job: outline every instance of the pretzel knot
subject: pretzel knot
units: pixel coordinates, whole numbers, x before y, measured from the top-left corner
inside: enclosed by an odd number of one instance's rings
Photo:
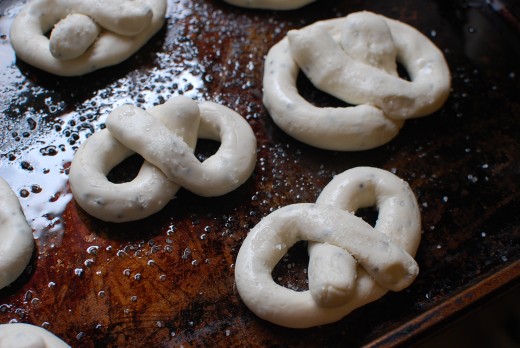
[[[4,179],[0,178],[0,289],[5,287],[17,279],[23,272],[29,263],[31,258],[34,246],[34,242],[32,230],[26,220],[17,197],[8,184]]]
[[[177,97],[146,111],[130,105],[125,105],[116,109],[107,117],[106,128],[90,137],[77,151],[71,165],[69,179],[72,191],[77,202],[88,213],[102,220],[116,222],[132,221],[144,218],[162,209],[175,195],[181,186],[196,194],[207,197],[223,195],[237,188],[247,180],[253,171],[256,160],[256,139],[250,126],[240,115],[228,108],[212,102],[196,102],[186,97]],[[134,153],[140,154],[145,160],[136,178],[129,182],[118,184],[110,182],[106,176],[115,166]],[[198,138],[202,138],[220,141],[221,145],[215,153],[201,163],[193,153]]]
[[[401,22],[368,12],[357,12],[343,18],[320,21],[299,30],[289,31],[286,37],[271,48],[267,55],[263,81],[264,91],[264,103],[275,123],[292,137],[310,145],[326,149],[348,151],[369,149],[385,144],[395,137],[406,119],[428,115],[439,109],[448,97],[450,86],[450,73],[442,52],[425,36],[415,29]],[[338,108],[329,107],[321,108],[312,105],[300,96],[295,84],[300,68],[317,88],[353,106]],[[410,81],[399,77],[396,62],[400,63],[408,73]]]
[[[104,67],[117,64],[125,60],[133,54],[163,26],[166,10],[166,0],[113,0],[99,1],[77,0],[33,0],[26,5],[13,21],[10,32],[11,43],[17,55],[26,62],[45,71],[62,76],[76,76],[85,74]],[[45,35],[50,31],[50,36]]]
[[[389,290],[398,291],[410,285],[418,273],[418,266],[413,258],[420,242],[420,215],[416,199],[407,183],[387,171],[369,167],[357,167],[336,176],[324,189],[315,204],[303,203],[286,206],[265,217],[249,232],[238,253],[235,268],[235,278],[238,292],[245,303],[257,316],[282,326],[297,328],[303,328],[330,323],[340,319],[355,309],[381,297]],[[300,240],[309,240],[308,291],[296,292],[275,283],[271,274],[273,269],[290,247]],[[374,228],[352,213],[361,208],[376,205],[380,214]]]

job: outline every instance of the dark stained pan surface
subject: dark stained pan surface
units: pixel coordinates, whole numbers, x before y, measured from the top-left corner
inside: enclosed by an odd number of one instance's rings
[[[14,15],[20,10],[21,2],[0,0],[0,175],[9,182],[18,196],[36,237],[36,249],[27,271],[11,286],[0,291],[0,323],[18,321],[43,326],[74,346],[325,346],[381,346],[416,342],[486,299],[519,283],[520,178],[520,93],[518,4],[501,10],[494,1],[386,1],[320,0],[300,10],[283,12],[240,9],[218,0],[170,0],[165,27],[131,58],[119,65],[76,78],[61,78],[42,72],[14,58],[7,31]],[[413,285],[400,293],[390,293],[333,324],[302,330],[281,328],[257,318],[243,305],[234,286],[234,260],[247,231],[272,210],[296,202],[314,202],[322,189],[335,174],[362,164],[390,170],[411,184],[422,210],[423,235],[417,257],[421,272]],[[269,48],[289,31],[323,19],[344,16],[357,10],[369,10],[409,23],[432,39],[445,54],[452,73],[452,94],[443,108],[432,116],[407,122],[397,137],[388,144],[374,150],[350,153],[319,150],[295,141],[275,126],[262,104],[263,59]],[[134,103],[146,109],[180,93],[199,100],[215,101],[231,107],[246,118],[258,139],[258,160],[253,176],[238,190],[219,198],[201,198],[183,189],[160,213],[141,221],[122,224],[105,223],[89,216],[75,203],[68,188],[67,173],[74,151],[88,136],[102,128],[107,114],[122,103]],[[293,289],[306,289],[306,251],[304,243],[298,243],[274,270],[275,279]],[[317,105],[343,105],[313,88],[305,77],[298,78],[301,94]],[[111,181],[126,180],[134,176],[141,161],[136,155],[111,172]],[[217,149],[214,142],[201,141],[196,151],[201,160]],[[366,220],[375,218],[366,212]]]

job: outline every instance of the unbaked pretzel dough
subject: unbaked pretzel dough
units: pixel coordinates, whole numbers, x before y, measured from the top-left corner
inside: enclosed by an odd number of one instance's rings
[[[0,177],[0,289],[6,287],[18,278],[23,272],[29,263],[34,249],[34,239],[32,231],[25,218],[18,199],[6,181]]]
[[[439,109],[447,99],[450,88],[450,73],[442,52],[425,36],[407,24],[368,12],[356,12],[342,18],[320,21],[299,30],[289,31],[286,37],[270,49],[266,58],[263,83],[264,89],[264,103],[275,123],[291,136],[303,142],[320,148],[345,151],[364,150],[383,145],[395,137],[406,119],[428,115]],[[354,106],[339,108],[318,108],[306,101],[297,90],[296,81],[300,68],[316,87]],[[411,82],[398,77],[396,61],[402,64],[410,76]]]
[[[64,76],[76,76],[85,74],[101,68],[117,64],[127,59],[149,40],[163,26],[167,5],[165,0],[113,0],[99,1],[77,0],[31,0],[13,20],[10,32],[11,43],[18,57],[36,67],[54,74]],[[50,37],[45,36],[50,30]]]
[[[236,6],[248,8],[262,9],[281,10],[291,10],[300,8],[305,6],[317,0],[223,0],[228,3]]]
[[[249,125],[240,115],[228,108],[212,102],[196,102],[186,97],[177,97],[146,111],[127,105],[114,110],[107,118],[107,128],[91,136],[78,150],[71,165],[69,177],[72,191],[78,204],[91,215],[106,221],[121,222],[142,219],[162,209],[174,196],[181,186],[199,195],[207,197],[223,195],[237,188],[247,180],[253,171],[256,160],[256,139]],[[111,183],[106,177],[110,170],[126,158],[136,152],[146,159],[136,178],[130,182],[119,184]],[[220,141],[221,145],[217,152],[201,163],[193,153],[198,138]]]
[[[50,332],[40,327],[23,323],[14,323],[10,324],[0,324],[0,348],[66,348],[70,346]]]
[[[245,304],[259,317],[279,325],[295,328],[305,328],[330,323],[340,319],[355,309],[381,297],[389,290],[398,291],[410,285],[418,273],[418,266],[413,258],[420,242],[420,215],[416,200],[407,183],[387,171],[369,167],[358,167],[347,171],[337,176],[326,186],[315,204],[303,203],[283,207],[264,218],[251,230],[244,241],[238,254],[235,266],[235,278],[238,292]],[[293,291],[275,283],[270,273],[289,248],[300,240],[312,241],[309,246],[309,291]],[[374,205],[380,210],[378,220],[374,228],[352,213],[359,208]]]

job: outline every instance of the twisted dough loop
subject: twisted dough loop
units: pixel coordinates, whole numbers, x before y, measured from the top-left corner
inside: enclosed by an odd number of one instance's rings
[[[4,179],[0,178],[0,275],[0,289],[5,287],[17,279],[23,272],[29,263],[31,258],[34,247],[34,240],[32,230],[26,220],[17,197]]]
[[[316,204],[301,203],[284,207],[270,214],[249,232],[238,254],[235,267],[235,278],[238,292],[247,306],[258,316],[279,325],[296,328],[303,328],[330,323],[340,319],[355,309],[383,296],[388,290],[399,291],[411,284],[418,273],[418,267],[413,257],[420,241],[420,217],[417,202],[408,185],[393,174],[377,168],[359,167],[347,171],[337,176],[325,187]],[[309,291],[297,292],[276,284],[270,273],[289,248],[300,240],[309,240]],[[376,226],[372,227],[349,211],[374,205],[380,210]]]
[[[320,21],[299,30],[292,30],[268,52],[264,74],[264,103],[276,124],[291,136],[303,142],[320,148],[345,151],[364,150],[383,145],[395,137],[406,119],[428,115],[439,109],[448,97],[450,86],[450,73],[443,55],[430,40],[415,29],[401,22],[368,12],[357,12],[343,18]],[[354,106],[339,108],[319,108],[312,105],[299,95],[296,85],[296,81],[300,68],[316,87]],[[398,77],[396,60],[402,64],[410,76],[411,82]]]
[[[111,0],[103,1],[71,0],[33,0],[26,5],[13,21],[10,32],[11,43],[19,58],[36,67],[54,74],[64,76],[79,76],[101,68],[117,64],[125,60],[133,54],[161,28],[164,22],[166,10],[166,0]],[[52,29],[49,39],[45,34]]]
[[[256,139],[247,122],[238,114],[226,107],[210,102],[197,102],[185,97],[177,97],[147,111],[128,105],[115,109],[108,117],[106,122],[107,128],[91,136],[78,150],[71,164],[69,179],[74,196],[79,205],[90,214],[104,221],[121,222],[142,219],[162,209],[174,196],[181,186],[199,195],[208,197],[222,195],[234,190],[246,181],[253,171],[256,159]],[[106,176],[115,166],[134,153],[140,154],[145,160],[136,178],[129,182],[117,184],[108,181]],[[201,163],[193,153],[198,138],[202,138],[220,141],[221,145],[217,152]]]

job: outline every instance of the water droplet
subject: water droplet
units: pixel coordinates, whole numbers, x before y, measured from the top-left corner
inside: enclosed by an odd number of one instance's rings
[[[29,290],[25,293],[24,298],[25,301],[30,301],[32,299],[33,295],[33,291]]]
[[[174,233],[176,229],[175,226],[171,225],[167,231],[167,235],[170,236],[172,236]]]
[[[99,251],[99,246],[91,246],[87,248],[87,253],[93,255],[97,255],[98,249]]]
[[[185,260],[191,255],[191,251],[190,247],[186,247],[183,253],[182,258],[184,260]]]

